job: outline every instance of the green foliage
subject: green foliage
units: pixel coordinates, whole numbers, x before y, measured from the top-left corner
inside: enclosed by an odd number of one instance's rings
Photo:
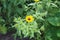
[[[38,29],[38,26],[36,21],[29,23],[28,23],[23,19],[19,17],[20,18],[16,18],[13,20],[17,23],[12,27],[15,27],[17,30],[18,37],[19,35],[20,37],[23,33],[24,37],[30,37],[30,38],[34,37],[34,33],[39,33],[40,35],[40,29]],[[22,30],[22,34],[21,33]]]
[[[16,29],[17,30],[15,34],[16,34],[21,37],[23,38],[26,37],[34,38],[36,40],[60,40],[60,1],[58,0],[41,0],[38,2],[34,2],[34,0],[0,0],[0,33],[5,34],[6,34],[6,33],[10,27],[12,27]],[[30,23],[27,23],[25,19],[27,15],[32,15],[34,17],[34,21]]]
[[[58,13],[53,13],[55,14],[51,17],[48,17],[47,19],[49,22],[50,23],[55,26],[60,26],[60,18],[59,14],[60,16],[60,12],[56,12]]]
[[[0,24],[0,33],[5,34],[7,33],[7,28],[3,25],[2,27]]]
[[[7,28],[5,26],[5,20],[3,20],[0,16],[0,33],[2,34],[6,34],[7,32]]]

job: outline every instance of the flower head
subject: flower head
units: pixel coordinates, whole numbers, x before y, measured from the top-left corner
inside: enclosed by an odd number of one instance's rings
[[[31,16],[26,16],[26,21],[28,22],[32,22],[34,20],[33,16],[29,15]]]
[[[35,2],[39,2],[39,0],[34,0]]]

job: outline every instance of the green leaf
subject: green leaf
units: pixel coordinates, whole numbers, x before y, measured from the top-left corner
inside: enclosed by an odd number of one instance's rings
[[[50,17],[47,19],[49,23],[55,26],[60,26],[60,17]]]
[[[57,32],[57,36],[60,37],[60,28]]]
[[[5,26],[1,26],[0,24],[0,33],[5,34],[7,33],[7,28]]]

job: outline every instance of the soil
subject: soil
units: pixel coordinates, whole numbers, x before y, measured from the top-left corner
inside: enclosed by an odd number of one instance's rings
[[[4,35],[0,34],[0,40],[14,40],[14,39],[12,35],[7,35],[9,34]],[[29,40],[29,38],[22,38],[22,40]],[[16,39],[17,40],[21,40],[18,36]]]

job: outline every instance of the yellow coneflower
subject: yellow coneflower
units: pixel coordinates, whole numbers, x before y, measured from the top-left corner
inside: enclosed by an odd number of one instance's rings
[[[39,2],[39,0],[34,0],[35,2]]]
[[[34,20],[33,16],[29,15],[31,16],[26,16],[26,21],[28,22],[32,22]]]

